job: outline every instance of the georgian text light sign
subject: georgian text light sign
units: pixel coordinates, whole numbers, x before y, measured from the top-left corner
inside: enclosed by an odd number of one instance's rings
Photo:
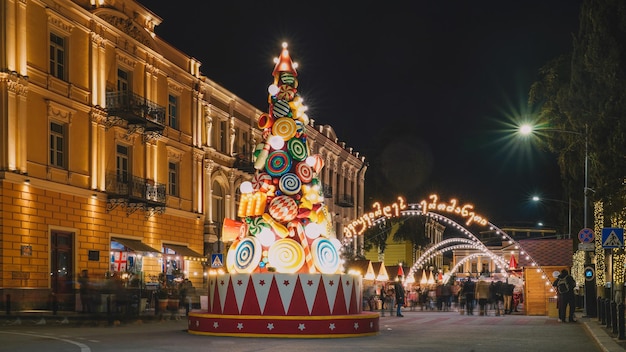
[[[373,204],[374,211],[363,214],[360,218],[355,219],[351,223],[344,227],[344,236],[349,237],[356,235],[362,235],[364,231],[372,225],[375,220],[383,216],[388,218],[400,216],[402,210],[406,209],[407,205],[405,199],[401,197],[398,197],[398,201],[389,205],[383,207],[378,201]]]
[[[425,213],[430,211],[437,212],[447,212],[467,219],[465,224],[469,226],[473,223],[485,226],[488,224],[488,220],[474,211],[474,204],[467,204],[459,205],[458,200],[453,198],[447,203],[443,202],[439,202],[439,196],[435,194],[429,195],[430,202],[423,200],[419,203],[423,212]]]

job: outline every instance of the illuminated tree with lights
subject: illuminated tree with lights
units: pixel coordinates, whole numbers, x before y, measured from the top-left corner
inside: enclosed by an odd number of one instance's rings
[[[298,92],[297,64],[292,62],[287,46],[283,43],[283,49],[273,71],[274,80],[268,89],[269,110],[258,117],[258,125],[262,130],[263,142],[257,145],[254,154],[254,166],[256,170],[252,182],[243,182],[240,187],[241,197],[238,209],[238,215],[242,221],[238,223],[236,236],[228,252],[226,263],[229,273],[275,272],[282,273],[320,273],[327,274],[338,273],[343,269],[339,252],[341,244],[336,238],[332,224],[332,219],[325,204],[319,180],[319,174],[323,166],[323,159],[318,155],[311,154],[308,145],[306,127],[309,122],[303,101]]]

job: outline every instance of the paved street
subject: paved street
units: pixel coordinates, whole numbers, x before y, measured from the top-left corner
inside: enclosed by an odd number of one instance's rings
[[[219,337],[190,335],[186,331],[187,319],[175,320],[135,322],[112,326],[91,321],[72,321],[64,325],[62,320],[48,319],[45,325],[37,325],[37,319],[23,319],[20,325],[8,325],[15,321],[5,317],[0,320],[0,351],[100,352],[143,351],[226,351],[230,352],[247,351],[316,351],[380,351],[391,348],[395,351],[460,351],[467,352],[564,351],[612,351],[625,350],[614,342],[608,348],[599,346],[589,328],[598,326],[597,321],[583,319],[576,323],[558,323],[556,319],[543,316],[510,315],[497,317],[493,316],[462,316],[454,312],[416,312],[406,311],[404,317],[386,316],[380,318],[380,332],[377,336],[330,339],[290,339]]]

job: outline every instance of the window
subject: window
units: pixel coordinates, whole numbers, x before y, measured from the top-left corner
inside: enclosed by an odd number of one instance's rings
[[[125,93],[129,91],[130,81],[130,76],[128,72],[118,68],[117,83],[117,88],[118,92]]]
[[[178,163],[173,162],[169,162],[168,165],[168,180],[169,194],[172,196],[179,196],[178,179]]]
[[[53,166],[61,168],[65,168],[66,162],[66,152],[65,143],[66,139],[65,132],[65,127],[63,124],[52,122],[50,122],[50,158],[49,162],[51,166]]]
[[[247,154],[249,153],[248,143],[249,145],[248,134],[247,132],[243,132],[242,134],[241,149],[241,153],[247,157],[251,157]]]
[[[168,120],[169,126],[175,129],[178,129],[178,97],[170,94],[169,96],[168,103]]]
[[[226,152],[227,150],[227,143],[228,129],[228,125],[227,121],[220,121],[219,126],[219,151],[222,152]]]
[[[116,160],[116,171],[117,179],[118,183],[128,184],[130,175],[129,164],[129,148],[125,146],[121,145],[117,145]]]
[[[65,43],[66,39],[57,35],[53,33],[50,33],[50,74],[55,77],[64,80],[66,79],[65,74],[66,69],[65,54]]]
[[[221,225],[225,216],[225,205],[224,196],[225,192],[221,185],[217,182],[213,182],[211,195],[212,209],[212,220],[219,223]]]

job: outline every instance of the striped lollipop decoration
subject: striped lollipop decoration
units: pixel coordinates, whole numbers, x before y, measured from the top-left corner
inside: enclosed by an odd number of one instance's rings
[[[268,174],[264,172],[260,172],[260,173],[255,174],[251,182],[254,190],[256,191],[260,190],[263,191],[268,191],[266,190],[270,187],[267,187],[272,184],[272,177]]]
[[[288,141],[294,137],[296,133],[297,129],[296,123],[293,119],[284,117],[279,119],[275,121],[272,130],[273,135],[281,137],[284,141]]]
[[[339,268],[340,264],[340,258],[337,250],[331,241],[326,238],[320,237],[313,241],[312,246],[312,250],[315,267],[322,273],[329,274],[336,273]]]
[[[297,138],[291,138],[287,144],[287,148],[294,161],[303,161],[308,157],[307,149],[305,143],[301,140]]]
[[[302,183],[309,183],[312,181],[313,177],[313,173],[312,169],[306,162],[302,161],[296,164],[294,170],[295,174],[299,177]]]
[[[292,221],[287,225],[290,230],[290,236],[293,237],[295,236],[291,236],[291,232],[292,230],[299,240],[304,252],[305,260],[309,269],[314,268],[314,262],[310,247],[305,232],[303,225],[300,221]]]
[[[275,268],[280,272],[285,273],[294,273],[298,272],[305,262],[304,253],[302,246],[294,240],[289,238],[284,238],[278,240],[269,247],[268,254],[269,265]]]
[[[292,173],[286,173],[282,175],[279,181],[279,187],[282,192],[286,195],[294,195],[300,192],[301,186],[301,181],[296,174]]]
[[[252,273],[257,267],[261,259],[261,245],[259,241],[256,237],[247,237],[240,241],[236,241],[232,244],[228,253],[226,262],[229,272],[246,273]]]
[[[270,153],[266,161],[266,171],[269,175],[274,177],[278,177],[289,171],[292,163],[291,158],[286,151],[282,150],[277,150]]]

